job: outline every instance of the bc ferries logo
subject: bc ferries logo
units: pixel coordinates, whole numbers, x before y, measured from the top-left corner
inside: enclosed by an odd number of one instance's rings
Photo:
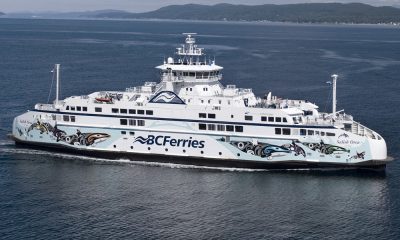
[[[147,139],[141,136],[136,137],[135,141],[133,143],[138,142],[142,144],[152,145],[165,146],[179,147],[200,148],[204,148],[205,144],[205,141],[201,141],[195,140],[191,137],[188,139],[179,139],[173,138],[170,136],[161,136],[163,135],[156,136],[152,135],[148,135]]]
[[[340,135],[339,134],[337,141],[338,144],[360,144],[360,141],[350,139],[349,135],[345,133],[344,133]]]
[[[183,100],[177,96],[174,92],[168,91],[164,91],[159,93],[150,100],[151,103],[160,103],[177,104],[185,104]]]

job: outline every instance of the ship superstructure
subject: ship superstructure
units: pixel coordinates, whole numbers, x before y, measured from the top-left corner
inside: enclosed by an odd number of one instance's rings
[[[332,85],[333,93],[332,113],[319,113],[318,106],[305,100],[292,100],[279,98],[269,93],[262,97],[255,96],[251,89],[238,88],[234,85],[221,85],[223,67],[206,58],[204,50],[196,45],[194,34],[188,33],[183,45],[177,49],[175,58],[169,57],[157,68],[161,75],[161,82],[147,82],[142,86],[128,88],[124,91],[108,91],[96,92],[83,96],[72,96],[62,100],[56,99],[53,104],[36,104],[34,109],[15,118],[12,135],[16,142],[36,146],[47,147],[76,153],[116,158],[145,159],[151,156],[151,161],[155,161],[154,156],[158,156],[156,161],[174,162],[203,165],[288,169],[294,168],[348,167],[353,168],[364,167],[373,168],[385,166],[388,160],[385,140],[377,133],[353,120],[352,116],[336,110],[336,87],[337,75],[333,75]],[[55,65],[58,77],[59,65]]]

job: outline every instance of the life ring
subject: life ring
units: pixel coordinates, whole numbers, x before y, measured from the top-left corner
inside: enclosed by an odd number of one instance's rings
[[[240,150],[243,150],[245,147],[246,146],[245,143],[241,142],[240,141],[237,145]]]
[[[309,148],[313,149],[314,148],[314,144],[313,143],[309,143],[308,146]]]
[[[257,156],[261,156],[262,154],[262,148],[264,148],[260,145],[257,145],[254,150],[254,151]]]
[[[67,136],[66,138],[65,136],[65,141],[69,143],[70,143],[71,139],[71,137]]]

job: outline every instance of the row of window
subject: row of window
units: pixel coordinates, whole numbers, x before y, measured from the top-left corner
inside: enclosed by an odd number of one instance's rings
[[[262,116],[261,119],[261,121],[268,122],[287,122],[287,118],[285,117],[270,117]]]
[[[154,115],[153,110],[144,110],[128,109],[124,109],[112,108],[111,111],[112,113],[131,114],[148,115]],[[102,108],[100,107],[95,107],[95,112],[102,112]]]
[[[205,114],[207,113],[199,113],[199,118],[208,118],[215,119],[216,118],[216,114],[211,113]]]
[[[122,136],[123,135],[127,135],[128,134],[132,136],[136,135],[135,134],[135,132],[130,132],[132,131],[129,132],[125,131],[121,131]]]
[[[80,106],[66,106],[66,110],[77,111],[82,111],[87,112],[88,108],[87,110],[87,107],[83,106],[84,107]]]
[[[153,115],[153,110],[144,110],[128,109],[124,109],[112,108],[112,113],[115,113],[128,114],[129,111],[129,114],[133,114],[146,115]]]
[[[319,131],[303,129],[300,129],[300,132],[298,129],[282,128],[275,128],[275,134],[278,135],[297,135],[304,136],[308,135],[310,136],[314,135],[319,136],[335,136],[335,133]]]
[[[145,120],[128,119],[120,119],[120,125],[138,126],[145,126]]]
[[[199,126],[199,130],[203,130],[218,131],[238,132],[243,132],[243,126],[237,125],[223,125],[217,124],[219,125],[213,124],[204,124],[200,123]]]

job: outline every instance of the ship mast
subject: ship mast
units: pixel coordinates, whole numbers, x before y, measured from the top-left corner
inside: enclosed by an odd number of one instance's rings
[[[59,90],[60,74],[60,64],[55,64],[56,76],[56,91],[55,108],[57,108],[58,110],[59,104]]]
[[[332,80],[332,118],[335,119],[336,117],[336,106],[337,102],[336,97],[336,85],[338,76],[337,74],[333,74],[332,76],[331,74]]]

